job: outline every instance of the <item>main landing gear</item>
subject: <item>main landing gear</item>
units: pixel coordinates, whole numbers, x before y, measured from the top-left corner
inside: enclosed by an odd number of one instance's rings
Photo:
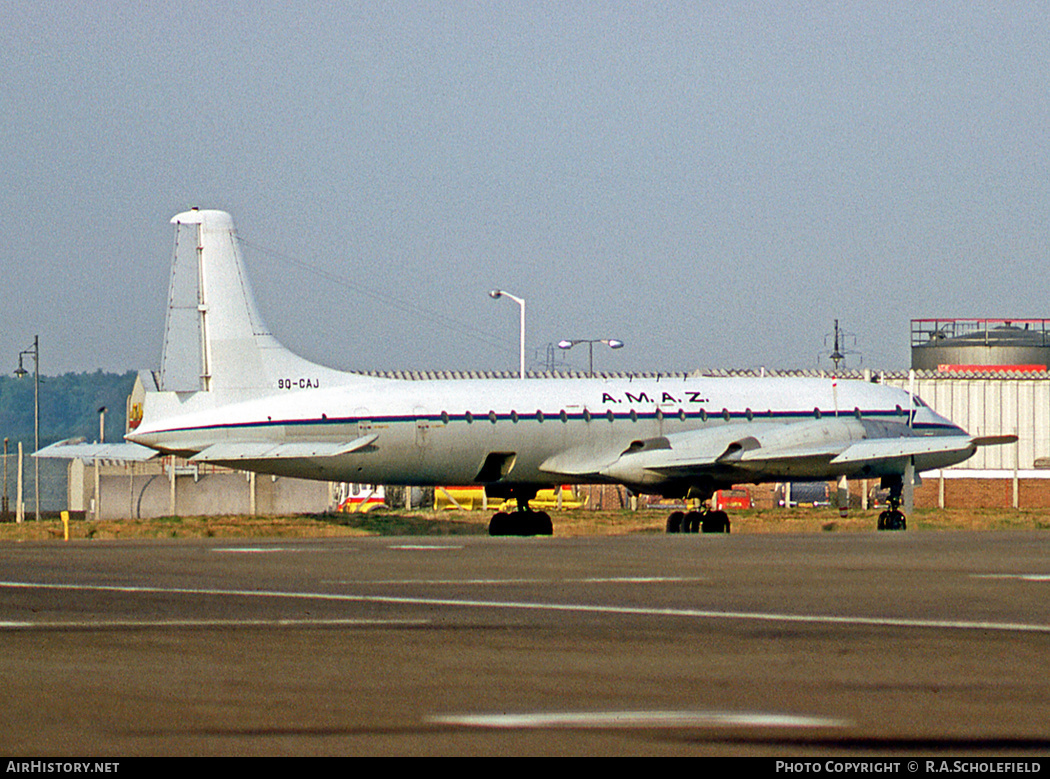
[[[666,526],[666,533],[730,533],[730,522],[726,512],[719,510],[711,510],[705,504],[701,510],[685,512],[675,511],[669,516]]]
[[[498,512],[490,519],[489,530],[489,536],[549,536],[553,534],[553,528],[551,518],[547,512],[530,509],[527,503],[535,496],[536,490],[521,489],[510,491],[509,495],[517,501],[517,509],[510,512]]]
[[[548,536],[553,534],[553,528],[550,515],[543,511],[536,511],[527,508],[510,512],[499,512],[491,518],[489,526],[489,536]]]

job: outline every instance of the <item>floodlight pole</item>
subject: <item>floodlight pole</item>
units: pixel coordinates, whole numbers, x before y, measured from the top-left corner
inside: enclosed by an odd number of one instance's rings
[[[494,299],[505,297],[509,298],[518,304],[520,308],[520,325],[519,348],[519,375],[521,379],[525,379],[525,300],[503,290],[495,289],[488,294]]]
[[[6,522],[8,518],[9,505],[8,490],[8,448],[9,440],[6,436],[3,441],[4,451],[4,478],[3,485],[2,508],[0,511],[0,517],[2,517],[2,521]]]
[[[15,373],[18,378],[22,378],[28,373],[23,366],[23,356],[31,356],[34,360],[34,452],[39,451],[39,336],[35,335],[33,347],[20,351],[19,356],[19,366]],[[34,457],[35,520],[40,521],[39,459]]]
[[[612,349],[618,349],[623,347],[624,343],[617,339],[566,339],[561,341],[557,344],[559,348],[566,350],[573,348],[576,344],[587,343],[589,348],[589,367],[588,376],[594,377],[593,360],[593,344],[600,343],[607,345]]]

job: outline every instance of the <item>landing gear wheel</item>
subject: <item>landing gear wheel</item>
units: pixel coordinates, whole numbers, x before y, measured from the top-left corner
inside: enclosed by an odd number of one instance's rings
[[[901,477],[895,477],[891,479],[884,478],[883,487],[889,487],[888,508],[879,514],[877,525],[877,530],[906,530],[906,517],[899,509],[901,502],[903,487],[903,481]]]
[[[489,526],[489,536],[505,536],[512,534],[512,521],[510,515],[500,511],[491,518]]]
[[[675,511],[667,518],[666,533],[730,533],[730,521],[726,512],[719,510],[714,511],[703,509],[698,511],[690,511],[686,513]]]
[[[895,508],[891,508],[880,513],[877,525],[877,530],[906,530],[906,518],[904,514]]]
[[[717,510],[708,512],[703,518],[701,525],[701,531],[704,533],[730,533],[730,524],[728,516],[725,511]]]
[[[529,524],[532,531],[531,535],[546,536],[553,535],[553,527],[551,519],[548,513],[540,510],[539,512],[528,512],[532,515]]]
[[[888,502],[888,508],[880,513],[877,524],[877,530],[906,530],[906,517],[899,509],[900,503],[899,488],[895,489],[891,488],[891,492]]]
[[[666,525],[666,533],[678,533],[683,532],[683,522],[685,515],[682,511],[675,511],[669,515]]]
[[[553,535],[553,525],[548,513],[540,511],[525,510],[512,513],[499,512],[490,519],[489,536],[548,536]]]

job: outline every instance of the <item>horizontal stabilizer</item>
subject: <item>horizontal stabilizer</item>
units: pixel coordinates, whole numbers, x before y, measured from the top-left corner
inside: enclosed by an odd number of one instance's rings
[[[212,445],[188,459],[198,462],[231,462],[241,460],[264,460],[318,458],[335,457],[359,450],[371,444],[378,438],[377,434],[357,438],[350,442],[297,442],[278,444],[263,442],[230,442]]]
[[[852,444],[830,461],[833,465],[859,462],[871,462],[889,460],[925,454],[938,453],[963,452],[974,449],[974,440],[967,436],[929,436],[927,437],[904,437],[893,439],[869,439]]]
[[[1018,441],[1018,435],[1008,435],[976,437],[972,439],[974,445],[980,447],[980,446],[1001,445],[1015,443]]]
[[[148,460],[158,455],[157,451],[138,444],[128,442],[105,444],[107,443],[87,443],[80,439],[67,439],[50,445],[34,453],[33,457],[48,459],[78,459],[90,461],[139,462]]]

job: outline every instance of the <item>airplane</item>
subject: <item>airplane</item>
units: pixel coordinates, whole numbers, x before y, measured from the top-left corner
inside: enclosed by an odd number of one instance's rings
[[[246,471],[326,481],[407,485],[482,485],[490,497],[516,500],[517,511],[495,513],[488,528],[491,535],[551,535],[551,517],[528,506],[538,490],[565,484],[622,484],[632,491],[707,502],[715,491],[734,484],[875,477],[890,491],[892,516],[880,517],[880,526],[904,526],[899,499],[918,471],[948,467],[968,459],[979,446],[1012,442],[1017,436],[975,438],[902,389],[865,381],[824,378],[671,376],[612,378],[536,378],[405,380],[336,370],[307,361],[283,347],[266,328],[252,295],[232,219],[226,211],[195,209],[175,215],[176,239],[160,372],[142,372],[131,397],[127,443],[112,445],[58,443],[40,451],[37,456],[140,459],[169,454]],[[729,532],[728,515],[706,508],[672,514],[666,523],[668,532]]]

